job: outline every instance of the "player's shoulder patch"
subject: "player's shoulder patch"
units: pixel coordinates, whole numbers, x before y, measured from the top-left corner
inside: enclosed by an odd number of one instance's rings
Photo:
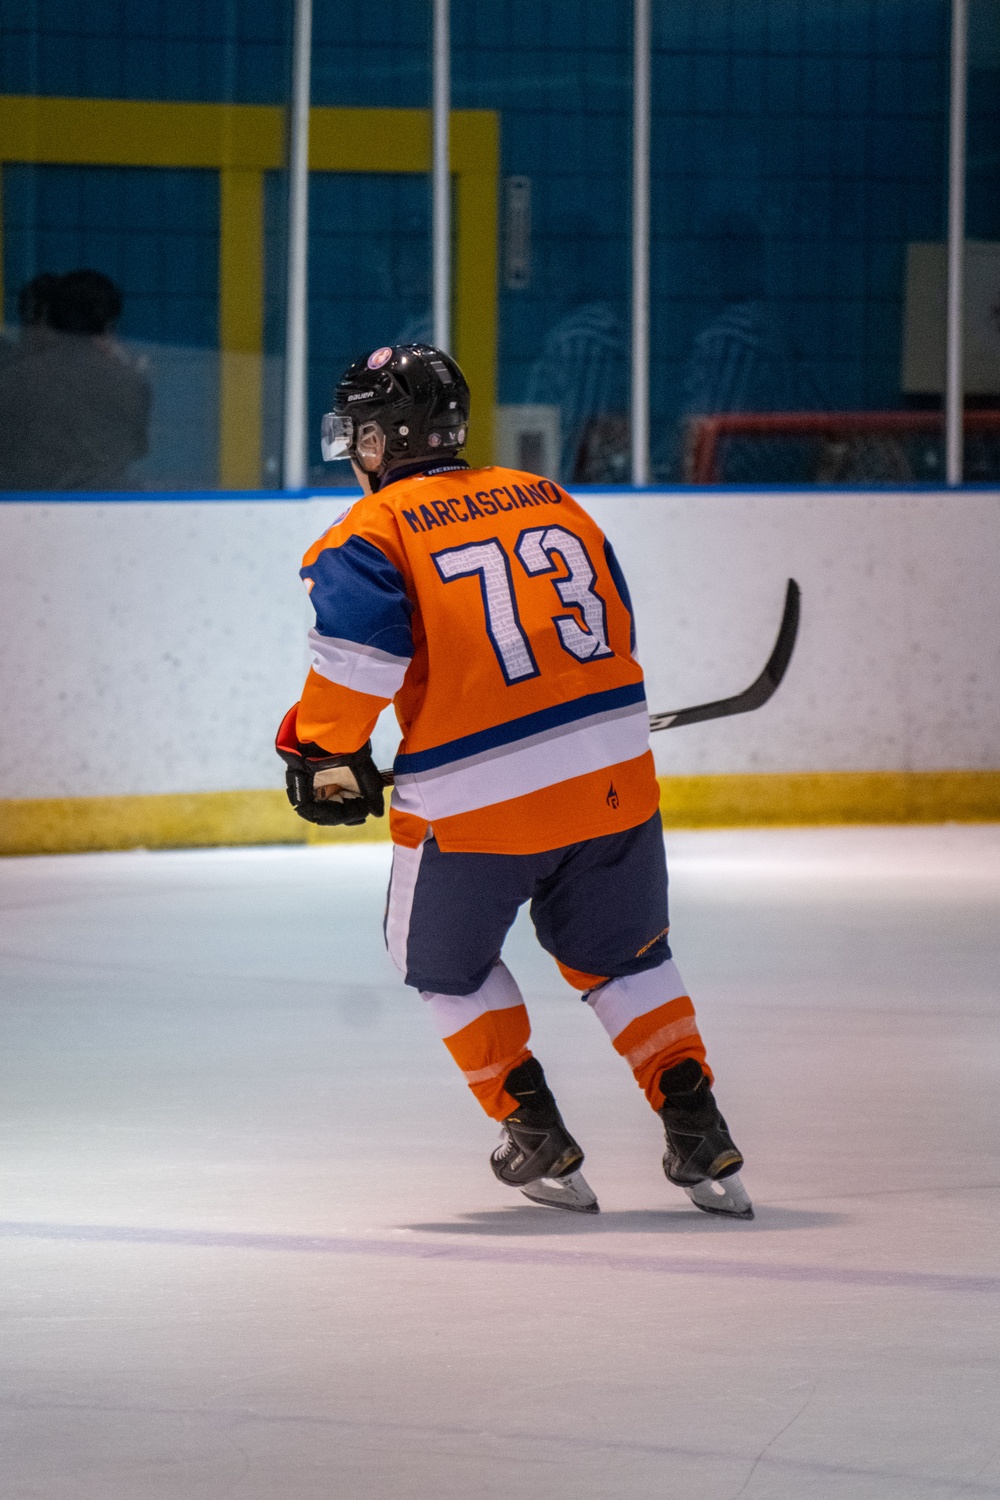
[[[331,532],[344,525],[344,523],[352,520],[357,521],[359,510],[366,502],[373,500],[378,501],[378,496],[360,495],[348,503],[345,507],[335,518],[327,531]]]

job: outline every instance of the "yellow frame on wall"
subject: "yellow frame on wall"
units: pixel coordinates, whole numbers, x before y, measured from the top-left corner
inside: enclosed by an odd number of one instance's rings
[[[0,162],[207,169],[220,173],[219,316],[220,382],[219,476],[223,488],[255,488],[261,485],[263,414],[264,172],[284,167],[285,110],[278,106],[153,102],[0,95]],[[451,114],[451,167],[456,183],[456,235],[454,289],[454,348],[473,392],[474,418],[470,430],[469,459],[474,465],[490,463],[496,387],[499,122],[496,112],[459,110]],[[431,162],[430,112],[416,109],[316,107],[311,110],[310,165],[311,171],[429,173]],[[2,217],[0,213],[0,308],[2,304]]]

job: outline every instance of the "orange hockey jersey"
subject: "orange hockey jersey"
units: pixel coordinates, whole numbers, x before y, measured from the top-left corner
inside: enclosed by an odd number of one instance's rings
[[[530,854],[634,827],[650,817],[658,805],[642,671],[635,659],[630,597],[611,547],[584,509],[551,480],[495,467],[473,470],[454,462],[393,482],[359,501],[307,552],[301,572],[317,615],[310,639],[312,664],[298,711],[298,735],[334,753],[355,751],[368,739],[380,711],[392,700],[402,733],[390,813],[394,841],[416,847],[431,826],[441,849]]]

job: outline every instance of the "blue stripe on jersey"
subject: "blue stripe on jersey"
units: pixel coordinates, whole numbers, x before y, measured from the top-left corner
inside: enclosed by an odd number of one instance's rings
[[[432,770],[489,750],[512,744],[536,734],[600,714],[645,702],[645,686],[641,682],[591,694],[544,709],[420,752],[396,755],[393,770],[398,774],[410,774]]]
[[[317,629],[323,635],[373,648],[397,657],[412,659],[414,649],[410,620],[414,607],[407,595],[401,574],[383,553],[369,541],[352,535],[341,546],[325,548],[313,564],[300,570],[301,577],[312,581],[311,600],[316,612]]]
[[[629,590],[625,577],[612,546],[609,540],[605,539],[604,546],[605,559],[618,593],[629,615],[630,625],[630,654],[635,655],[637,641],[634,613]]]

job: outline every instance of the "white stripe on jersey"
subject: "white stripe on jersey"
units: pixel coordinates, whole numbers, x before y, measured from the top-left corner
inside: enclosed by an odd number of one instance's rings
[[[530,793],[575,777],[638,758],[649,749],[649,716],[644,702],[578,720],[432,770],[397,775],[391,806],[430,821],[467,812]]]
[[[311,666],[317,674],[336,684],[363,693],[391,700],[401,687],[410,659],[398,656],[348,640],[323,635],[314,628],[308,632]]]

